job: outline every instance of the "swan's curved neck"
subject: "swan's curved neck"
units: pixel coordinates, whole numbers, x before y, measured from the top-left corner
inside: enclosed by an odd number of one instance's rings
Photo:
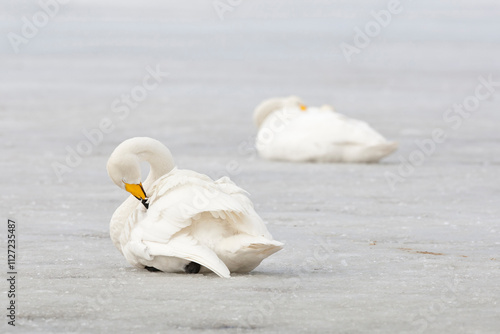
[[[146,179],[143,184],[144,188],[147,189],[159,178],[164,175],[170,172],[175,166],[172,156],[169,150],[165,147],[158,147],[152,146],[145,150],[141,150],[135,153],[139,160],[148,162],[150,165],[150,171]]]
[[[116,185],[124,190],[124,183],[127,182],[130,184],[138,184],[142,179],[140,164],[142,160],[150,164],[150,172],[143,185],[146,190],[150,186],[160,177],[168,173],[175,168],[174,161],[170,152],[162,143],[151,138],[143,137],[135,137],[122,142],[113,152],[109,158],[107,166],[108,174]]]
[[[175,168],[175,164],[172,156],[169,150],[160,142],[151,138],[143,137],[135,137],[127,140],[120,144],[112,153],[108,161],[107,168],[109,176],[118,187],[124,189],[124,178],[133,183],[138,183],[142,179],[140,165],[141,160],[150,163],[150,172],[143,184],[147,196],[148,190],[155,181]],[[121,251],[120,238],[123,228],[130,216],[137,208],[140,204],[133,196],[129,196],[125,201],[115,212],[110,223],[110,231],[113,242],[117,248]]]
[[[255,109],[254,114],[254,121],[258,128],[259,127],[260,127],[266,118],[275,111],[280,109],[284,107],[284,104],[281,98],[277,98],[275,99],[271,99],[267,100],[262,103]]]

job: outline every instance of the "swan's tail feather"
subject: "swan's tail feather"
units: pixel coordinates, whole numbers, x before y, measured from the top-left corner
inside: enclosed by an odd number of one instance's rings
[[[263,259],[277,252],[283,248],[283,244],[279,242],[275,241],[271,241],[271,242],[265,244],[261,243],[253,243],[241,249],[240,252],[245,252],[252,253],[258,255],[260,255]]]
[[[367,162],[376,162],[392,153],[397,150],[398,146],[398,142],[385,142],[387,143],[383,143],[369,146],[366,149],[366,156],[369,157]]]
[[[249,272],[258,266],[264,259],[277,252],[283,248],[283,243],[263,237],[244,235],[236,235],[227,239],[219,245],[219,249],[218,253],[220,257],[232,272]]]
[[[267,243],[253,243],[246,246],[240,248],[234,255],[235,258],[239,259],[238,264],[229,265],[232,272],[240,272],[242,273],[249,272],[255,268],[265,259],[271,255],[277,252],[283,248],[283,244],[275,241],[271,241]]]

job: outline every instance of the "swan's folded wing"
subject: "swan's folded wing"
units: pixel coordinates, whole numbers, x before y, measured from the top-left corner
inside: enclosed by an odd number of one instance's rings
[[[234,195],[245,195],[246,200],[248,201],[251,206],[253,206],[249,200],[246,196],[248,196],[248,192],[238,186],[226,176],[223,177],[213,182],[218,186],[220,190],[227,194]]]
[[[252,235],[265,237],[269,239],[273,238],[267,229],[265,223],[259,215],[257,214],[251,201],[248,197],[248,192],[238,186],[227,177],[223,177],[216,181],[215,182],[221,191],[231,196],[232,199],[237,201],[243,209],[239,212],[244,213],[240,215],[232,215],[235,227],[242,232]]]
[[[145,234],[143,236],[144,240],[167,243],[174,234],[191,225],[192,218],[203,212],[228,212],[235,217],[234,222],[246,233],[264,235],[268,234],[264,224],[255,212],[252,202],[248,198],[245,191],[238,187],[226,177],[215,182],[206,176],[191,171],[177,170],[173,173],[170,173],[160,179],[155,183],[147,212],[147,217],[138,222]]]
[[[207,176],[193,171],[187,170],[182,170],[175,168],[171,172],[159,178],[148,191],[150,202],[155,201],[157,198],[162,196],[169,191],[177,187],[185,185],[202,186],[207,183],[214,182]]]
[[[221,277],[228,278],[230,277],[230,272],[226,266],[217,256],[212,250],[205,246],[201,245],[193,238],[187,235],[180,235],[173,239],[167,244],[158,243],[156,242],[144,241],[144,244],[148,247],[150,256],[167,256],[180,258],[197,263],[205,267]]]

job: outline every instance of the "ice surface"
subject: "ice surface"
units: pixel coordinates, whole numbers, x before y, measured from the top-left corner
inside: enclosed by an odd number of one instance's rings
[[[220,20],[211,1],[174,2],[82,1],[70,1],[15,54],[7,37],[9,32],[21,34],[23,15],[29,19],[41,9],[37,1],[5,1],[0,4],[0,134],[3,219],[14,218],[18,224],[18,316],[16,329],[8,326],[3,312],[0,331],[12,333],[101,333],[105,332],[308,333],[498,333],[500,329],[500,225],[500,138],[499,125],[500,87],[466,117],[445,121],[446,110],[474,95],[481,76],[500,82],[500,6],[497,1],[401,1],[403,10],[348,63],[341,53],[340,43],[353,43],[354,27],[364,28],[373,19],[369,12],[386,9],[388,1],[243,1]],[[108,178],[104,165],[115,146],[124,139],[138,135],[157,138],[171,148],[179,168],[188,168],[216,177],[227,175],[248,191],[275,239],[286,242],[285,249],[264,261],[254,272],[225,280],[212,275],[169,275],[132,269],[113,246],[108,235],[108,222],[115,208],[127,197]],[[291,164],[262,161],[251,148],[256,131],[251,122],[253,108],[266,97],[297,94],[310,105],[333,104],[338,112],[365,120],[386,137],[400,142],[400,151],[376,165]],[[115,126],[60,182],[52,167],[53,162],[65,163],[67,148],[76,149],[86,138],[82,132],[96,129],[105,117]],[[142,83],[149,67],[170,74],[122,119],[123,112],[113,113],[113,103]],[[419,159],[417,143],[429,139],[438,127],[448,136],[423,163],[392,188],[386,180],[387,171],[397,176],[401,159]],[[2,245],[1,266],[6,273],[5,249]],[[5,310],[8,300],[4,292],[0,308]],[[5,225],[0,231],[3,246],[6,233]]]

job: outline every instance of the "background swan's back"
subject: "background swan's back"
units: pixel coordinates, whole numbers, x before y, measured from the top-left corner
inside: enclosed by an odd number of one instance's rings
[[[365,122],[347,117],[333,111],[311,108],[304,112],[297,110],[279,110],[268,116],[260,128],[256,144],[258,151],[264,158],[273,159],[295,161],[355,162],[374,162],[391,153],[397,148],[397,144],[388,141]]]

